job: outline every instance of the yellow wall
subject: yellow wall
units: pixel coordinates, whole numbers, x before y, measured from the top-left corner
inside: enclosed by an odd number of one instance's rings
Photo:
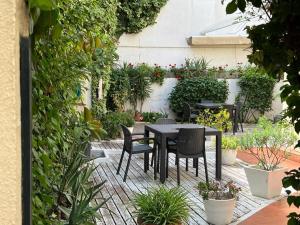
[[[20,82],[19,59],[19,35],[27,36],[28,26],[25,7],[23,0],[0,0],[0,41],[1,45],[0,54],[0,224],[6,225],[21,224],[21,143],[20,130],[21,126],[20,121]]]

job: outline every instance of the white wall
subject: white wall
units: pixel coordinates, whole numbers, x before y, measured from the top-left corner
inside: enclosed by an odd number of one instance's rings
[[[243,46],[234,45],[218,47],[192,47],[187,44],[187,38],[191,36],[198,35],[207,28],[215,24],[222,23],[227,20],[232,20],[232,16],[225,15],[225,6],[222,5],[220,0],[169,0],[164,8],[162,8],[155,25],[147,27],[141,32],[137,34],[126,34],[122,35],[119,41],[118,53],[120,57],[120,63],[125,62],[138,63],[145,62],[149,64],[157,63],[162,66],[167,66],[170,64],[175,64],[179,65],[183,63],[185,58],[190,57],[204,57],[209,60],[211,65],[219,66],[227,64],[233,67],[239,62],[247,63],[246,55],[250,52]]]

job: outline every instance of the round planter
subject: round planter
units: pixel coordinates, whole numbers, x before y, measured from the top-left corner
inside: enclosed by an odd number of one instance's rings
[[[223,150],[222,153],[222,164],[227,165],[234,165],[236,161],[237,152],[238,151],[234,150],[228,149],[230,150]]]
[[[224,225],[228,224],[232,221],[233,213],[235,206],[236,200],[234,197],[233,199],[223,200],[218,200],[212,199],[204,200],[204,206],[207,219],[208,222],[217,225]]]
[[[288,170],[285,168],[280,168],[273,171],[268,171],[260,169],[254,166],[245,166],[244,168],[250,188],[252,195],[268,199],[279,196],[281,194],[282,186],[282,179],[285,175],[285,172]]]
[[[137,224],[140,225],[155,225],[157,224],[153,224],[147,223],[147,224],[142,222],[144,221],[140,218],[137,219]],[[175,225],[182,225],[181,221],[180,223],[174,224]]]

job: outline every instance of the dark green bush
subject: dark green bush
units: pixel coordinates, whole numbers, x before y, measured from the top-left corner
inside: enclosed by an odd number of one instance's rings
[[[255,121],[257,117],[255,113],[262,115],[266,112],[271,110],[272,103],[273,97],[273,91],[275,84],[275,79],[274,79],[263,71],[255,67],[247,67],[242,73],[240,78],[239,85],[241,90],[238,96],[237,95],[237,100],[242,101],[242,113],[244,121],[250,121],[253,117]]]
[[[224,80],[219,81],[213,78],[204,77],[202,78],[197,78],[185,79],[179,82],[174,88],[171,93],[169,98],[170,102],[170,108],[174,111],[178,113],[182,112],[182,107],[185,102],[193,105],[196,103],[201,101],[201,99],[208,99],[212,100],[216,102],[225,102],[227,98],[228,94],[228,86],[226,81]]]
[[[107,133],[107,138],[111,138],[114,139],[120,136],[121,129],[120,124],[124,125],[128,127],[132,127],[134,124],[134,119],[132,114],[128,112],[110,112],[105,115],[102,120],[102,124]]]

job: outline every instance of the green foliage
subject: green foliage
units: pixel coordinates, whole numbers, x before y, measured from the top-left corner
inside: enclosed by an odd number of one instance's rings
[[[121,128],[121,124],[126,126],[128,127],[132,127],[134,124],[135,123],[132,114],[128,112],[109,112],[102,118],[103,127],[107,132],[107,138],[111,138],[114,139],[120,136]]]
[[[32,51],[33,66],[32,79],[33,89],[32,93],[33,103],[32,109],[33,113],[33,145],[33,169],[33,224],[60,224],[60,221],[66,219],[68,224],[75,224],[73,216],[62,212],[62,207],[68,210],[80,210],[76,216],[81,216],[81,224],[91,222],[94,212],[87,203],[91,200],[90,196],[96,191],[91,184],[87,185],[84,180],[77,181],[75,188],[84,194],[80,195],[74,194],[75,189],[65,188],[60,188],[66,177],[66,169],[75,163],[75,155],[83,156],[85,150],[81,147],[81,143],[86,143],[94,137],[105,134],[99,121],[95,121],[87,110],[84,115],[76,111],[76,106],[82,100],[76,95],[76,91],[87,78],[94,75],[95,64],[99,64],[95,57],[98,52],[104,51],[109,42],[114,47],[114,40],[108,38],[107,34],[115,29],[109,18],[116,12],[116,1],[80,0],[63,0],[47,9],[48,0],[33,0],[29,2],[30,6],[31,19],[34,25],[31,29],[33,42]],[[79,160],[82,164],[77,167],[78,170],[84,166],[86,161]],[[88,177],[89,171],[83,176]],[[77,152],[73,156],[72,152]],[[65,196],[62,201],[61,196]]]
[[[201,99],[210,99],[216,102],[223,102],[227,99],[228,93],[228,86],[225,80],[218,81],[217,79],[213,78],[208,78],[200,77],[202,78],[197,78],[185,79],[178,83],[174,88],[171,93],[169,97],[170,103],[170,107],[173,111],[178,112],[182,112],[183,105],[185,102],[191,105],[195,105],[194,104],[201,101]]]
[[[243,116],[243,121],[250,121],[252,116],[256,121],[257,119],[255,113],[257,112],[261,115],[268,111],[272,109],[273,91],[275,83],[275,80],[260,69],[253,67],[247,67],[243,72],[241,76],[239,81],[239,85],[241,90],[238,96],[237,95],[237,100],[241,101],[242,105],[241,112]]]
[[[272,171],[276,169],[281,162],[288,158],[289,154],[290,147],[294,144],[297,139],[297,135],[289,123],[283,121],[275,124],[268,120],[264,117],[260,117],[258,121],[258,127],[252,131],[247,133],[241,137],[240,141],[241,149],[249,151],[258,161],[258,167],[264,170],[268,171]]]
[[[216,128],[216,129],[224,132],[230,130],[232,127],[232,122],[230,117],[230,113],[225,109],[221,110],[218,112],[217,113],[211,110],[207,109],[206,109],[201,112],[200,112],[198,117],[196,118],[196,122],[201,125],[205,125],[204,126]]]
[[[286,172],[286,174],[287,176],[282,179],[282,183],[284,188],[292,188],[296,191],[299,192],[300,190],[300,184],[299,179],[300,181],[300,168],[296,169],[294,169],[290,171]],[[298,208],[300,208],[300,196],[297,195],[297,193],[295,193],[291,195],[291,191],[290,190],[286,190],[287,194],[289,195],[287,199],[289,206],[293,205]],[[300,221],[300,214],[295,212],[291,212],[288,216],[289,219],[288,224],[289,225],[298,225]]]
[[[178,188],[173,188],[169,189],[163,186],[159,186],[161,187],[155,189],[149,190],[145,193],[137,194],[134,199],[133,203],[137,209],[136,213],[139,219],[145,224],[169,225],[173,224],[177,224],[182,222],[186,222],[189,216],[189,204],[186,192],[185,192]]]
[[[120,35],[125,32],[126,33],[137,33],[147,26],[155,24],[155,21],[161,8],[166,4],[167,0],[134,0],[128,1],[124,0],[120,0],[120,4],[118,10],[118,21],[119,19],[118,34]]]
[[[239,146],[239,139],[237,137],[233,136],[223,136],[222,139],[222,150],[237,150],[237,149]]]
[[[149,111],[151,112],[143,112],[142,115],[143,119],[141,120],[145,122],[155,123],[158,119],[163,118],[167,118],[168,116],[168,114],[159,112],[153,112]]]
[[[211,180],[208,183],[204,182],[199,182],[197,187],[199,191],[199,193],[202,197],[205,200],[212,199],[221,200],[225,200],[235,198],[237,198],[238,192],[241,192],[241,188],[236,186],[233,182],[234,181],[230,181],[224,185],[225,184],[219,183],[221,182]]]
[[[167,72],[166,69],[161,68],[161,66],[160,66],[156,64],[155,64],[154,68],[151,69],[153,70],[150,76],[151,82],[154,83],[159,83],[157,84],[162,85],[164,80],[164,78]]]
[[[129,96],[130,85],[126,65],[123,66],[125,67],[120,68],[116,68],[112,70],[110,77],[110,88],[108,92],[107,101],[108,108],[111,110],[116,110],[120,112],[125,110],[125,104],[128,100]]]

